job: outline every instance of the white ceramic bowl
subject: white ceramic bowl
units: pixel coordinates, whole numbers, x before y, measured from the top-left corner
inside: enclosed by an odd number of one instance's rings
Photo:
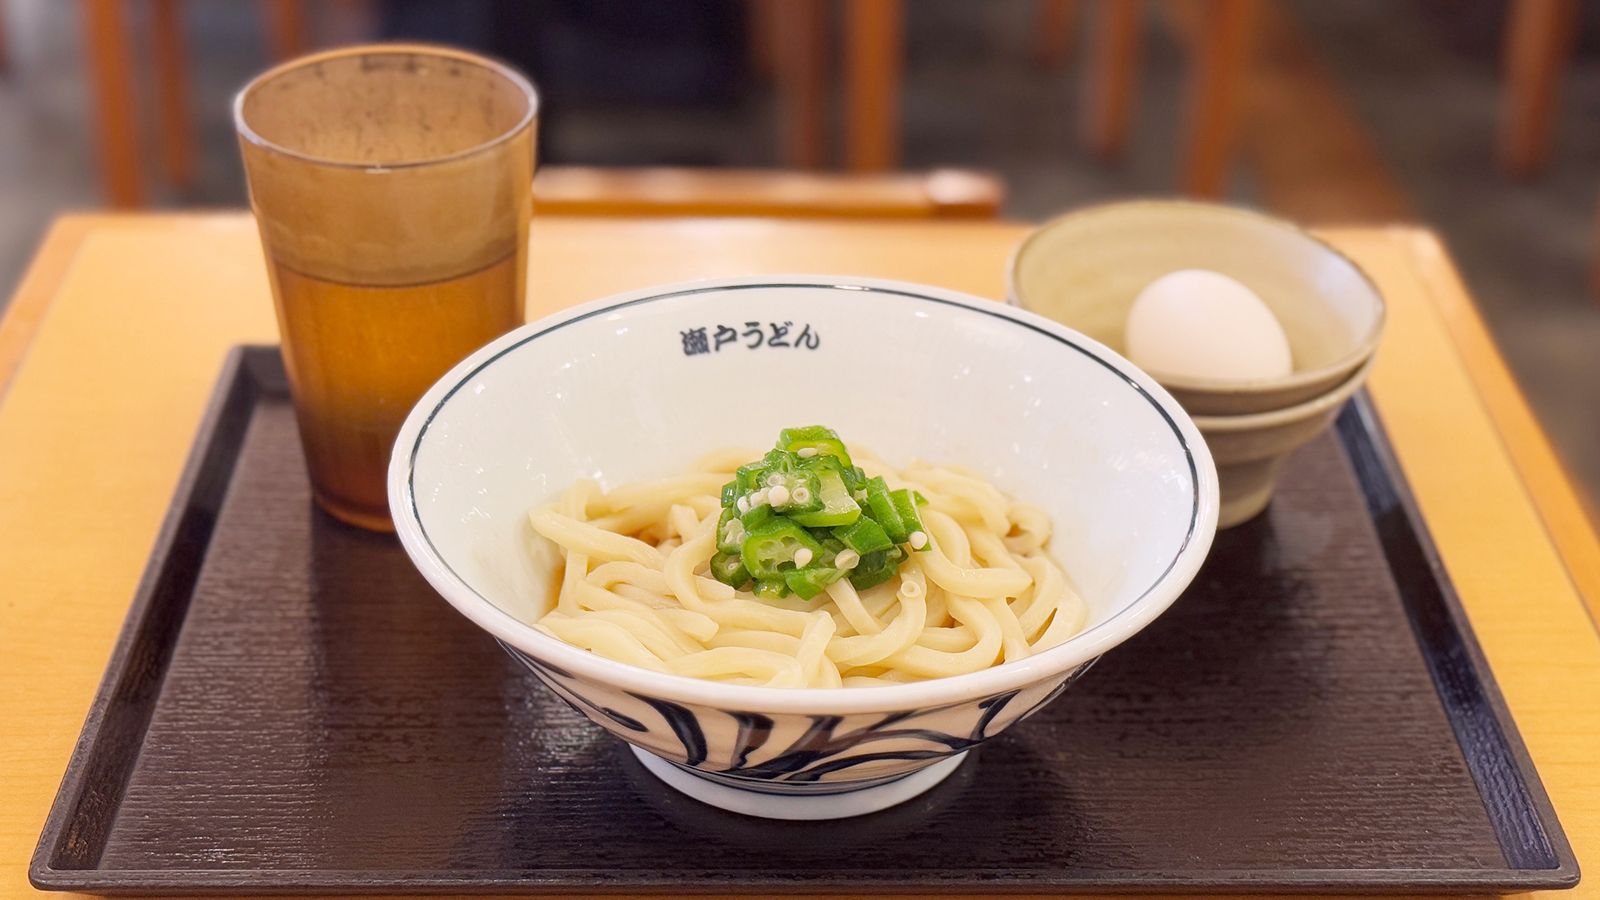
[[[520,328],[474,353],[425,394],[400,431],[389,472],[389,496],[399,538],[421,572],[455,608],[494,636],[544,683],[603,728],[633,745],[649,768],[683,791],[735,811],[784,818],[827,818],[870,811],[913,796],[950,772],[966,750],[1038,709],[1101,654],[1132,636],[1168,607],[1191,580],[1210,547],[1217,518],[1217,480],[1210,453],[1189,418],[1153,380],[1098,343],[1042,317],[986,300],[929,287],[848,277],[768,276],[653,288],[597,301]],[[1035,657],[967,675],[883,688],[789,689],[731,685],[657,673],[605,659],[529,627],[550,600],[558,558],[533,538],[525,513],[586,475],[611,486],[679,471],[704,452],[722,446],[765,447],[783,426],[821,422],[894,463],[917,457],[978,468],[1004,490],[1043,507],[1055,521],[1051,551],[1092,609],[1083,633]],[[718,348],[718,325],[740,333]],[[795,345],[802,332],[816,338],[815,348]],[[773,324],[788,331],[773,347]]]

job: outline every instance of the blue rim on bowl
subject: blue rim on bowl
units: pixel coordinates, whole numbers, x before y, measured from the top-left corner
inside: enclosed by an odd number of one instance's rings
[[[848,714],[937,707],[1030,684],[1090,661],[1139,631],[1174,602],[1203,562],[1214,536],[1219,504],[1216,471],[1208,449],[1198,430],[1172,397],[1150,377],[1100,343],[1031,312],[958,292],[885,280],[813,275],[775,275],[698,281],[629,292],[583,304],[523,326],[484,346],[452,369],[424,394],[399,431],[388,473],[388,496],[399,539],[424,576],[457,610],[498,639],[552,667],[625,689],[690,703],[779,712]],[[1182,544],[1163,572],[1135,599],[1099,623],[1059,645],[1028,658],[967,674],[885,687],[792,689],[728,684],[653,671],[610,660],[547,635],[498,607],[459,576],[436,549],[416,507],[413,481],[418,451],[436,415],[463,386],[514,350],[569,325],[626,308],[709,292],[763,288],[846,290],[955,309],[1006,321],[1054,340],[1106,367],[1152,405],[1171,429],[1188,463],[1194,492],[1190,520]]]

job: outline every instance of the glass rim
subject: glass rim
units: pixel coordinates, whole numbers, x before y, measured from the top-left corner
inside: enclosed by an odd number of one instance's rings
[[[509,141],[528,128],[537,116],[539,105],[539,93],[529,78],[508,64],[483,55],[440,45],[403,42],[386,42],[347,46],[300,56],[274,66],[256,75],[233,95],[232,110],[235,129],[241,139],[270,152],[305,162],[332,168],[385,171],[417,168],[459,160],[491,150]],[[505,78],[523,93],[527,100],[527,110],[517,121],[503,132],[485,141],[449,154],[389,163],[355,162],[310,154],[267,139],[252,128],[245,119],[244,105],[248,96],[272,80],[300,69],[341,58],[391,55],[419,55],[470,63]]]

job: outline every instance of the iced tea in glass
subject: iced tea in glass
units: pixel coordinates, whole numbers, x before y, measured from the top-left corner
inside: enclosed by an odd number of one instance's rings
[[[292,61],[256,77],[235,99],[235,122],[276,304],[283,350],[316,503],[342,521],[372,529],[393,530],[384,488],[388,456],[401,422],[426,388],[472,351],[522,322],[538,96],[524,77],[502,64],[468,53],[428,46],[378,45],[341,49]]]

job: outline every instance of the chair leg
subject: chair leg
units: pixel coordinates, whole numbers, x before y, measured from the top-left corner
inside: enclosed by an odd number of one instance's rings
[[[1259,0],[1207,0],[1206,13],[1201,20],[1192,77],[1187,142],[1182,181],[1184,192],[1201,197],[1218,197],[1224,192],[1235,143],[1241,95],[1250,71],[1254,33],[1259,9]]]
[[[1063,65],[1070,54],[1074,28],[1079,12],[1079,0],[1041,0],[1034,46],[1034,56],[1036,64],[1047,69],[1056,69]]]
[[[845,71],[847,113],[846,160],[849,169],[859,172],[885,171],[898,167],[900,152],[900,100],[904,61],[904,0],[847,0],[845,31],[846,48]]]
[[[302,55],[307,47],[307,31],[304,0],[265,0],[265,11],[269,52],[276,61],[283,61]]]
[[[139,171],[132,61],[125,0],[83,0],[82,9],[86,51],[92,90],[96,106],[101,178],[107,200],[115,207],[131,208],[143,205],[144,193]]]
[[[194,179],[195,140],[191,125],[188,77],[184,44],[184,32],[177,0],[153,0],[152,11],[154,35],[155,72],[159,88],[161,125],[160,138],[161,159],[168,179],[172,184],[182,187],[190,186]]]
[[[0,73],[5,73],[10,69],[11,63],[9,52],[9,41],[6,26],[4,1],[0,0]]]
[[[794,168],[817,168],[823,166],[827,154],[825,116],[827,46],[825,32],[826,4],[821,0],[785,0],[774,7],[773,30],[775,75],[786,163]]]
[[[775,70],[776,39],[774,22],[776,0],[746,0],[747,50],[750,67],[757,76],[771,79]]]
[[[1575,39],[1578,0],[1512,0],[1505,52],[1505,82],[1500,139],[1501,165],[1508,174],[1517,177],[1531,176],[1543,168],[1551,151],[1558,94]]]
[[[1600,306],[1600,215],[1597,215],[1595,234],[1596,239],[1592,248],[1591,269],[1591,284],[1592,300]],[[1596,208],[1600,208],[1599,203]]]
[[[1105,160],[1119,156],[1126,146],[1132,116],[1144,21],[1143,0],[1098,0],[1089,38],[1084,87],[1084,138],[1091,152]]]

